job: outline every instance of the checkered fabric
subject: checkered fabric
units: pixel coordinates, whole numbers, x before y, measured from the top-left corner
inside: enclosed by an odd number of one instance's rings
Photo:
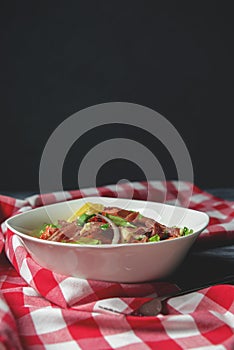
[[[147,183],[141,182],[99,188],[42,195],[38,195],[21,200],[0,196],[0,218],[2,222],[2,231],[0,239],[0,248],[3,252],[0,256],[0,349],[120,349],[160,349],[164,350],[183,349],[227,349],[234,349],[234,285],[217,285],[183,296],[171,298],[165,303],[164,312],[155,317],[130,316],[131,312],[137,309],[145,302],[158,295],[166,295],[177,290],[176,286],[163,282],[132,284],[123,284],[80,279],[58,275],[38,265],[30,256],[15,234],[6,233],[4,220],[17,213],[43,205],[63,200],[65,196],[68,200],[88,196],[101,196],[129,198],[144,200],[150,196],[150,200],[171,203],[183,206],[189,204],[190,208],[207,212],[210,217],[209,227],[197,238],[197,248],[229,244],[234,241],[234,203],[216,198],[187,182],[162,182],[152,181]]]

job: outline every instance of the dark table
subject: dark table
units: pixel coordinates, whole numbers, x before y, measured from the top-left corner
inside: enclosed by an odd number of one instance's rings
[[[170,279],[175,282],[184,289],[191,288],[204,285],[212,281],[218,281],[228,277],[228,276],[232,276],[233,282],[234,284],[234,245],[227,246],[207,249],[199,251],[192,249],[178,269],[170,276]],[[212,194],[217,197],[222,198],[226,200],[234,201],[234,188],[218,188],[216,189],[206,189],[206,191]]]

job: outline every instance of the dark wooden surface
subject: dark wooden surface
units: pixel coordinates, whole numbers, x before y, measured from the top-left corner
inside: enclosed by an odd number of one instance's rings
[[[175,282],[184,289],[205,285],[206,283],[219,281],[231,275],[234,280],[234,245],[229,245],[227,246],[222,246],[214,248],[206,249],[199,251],[192,249],[178,269],[170,276],[170,279]],[[234,201],[234,188],[218,188],[216,189],[207,189],[207,191],[215,196],[228,200]]]

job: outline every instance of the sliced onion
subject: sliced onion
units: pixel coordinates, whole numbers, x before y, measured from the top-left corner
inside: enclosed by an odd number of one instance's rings
[[[97,216],[101,218],[107,222],[111,227],[113,231],[113,237],[111,245],[112,244],[117,244],[119,242],[120,236],[119,228],[108,218],[107,217],[100,214],[97,214]]]

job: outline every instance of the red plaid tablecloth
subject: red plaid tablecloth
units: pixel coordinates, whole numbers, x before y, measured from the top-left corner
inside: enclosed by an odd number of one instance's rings
[[[52,203],[60,201],[62,197],[60,192],[41,196],[37,195],[21,200],[0,196],[0,219],[2,223],[2,232],[0,236],[0,246],[2,250],[0,273],[0,349],[104,349],[161,349],[165,350],[182,349],[234,349],[234,286],[228,285],[213,286],[188,295],[171,298],[166,302],[166,312],[155,317],[148,317],[131,316],[130,313],[152,297],[175,291],[177,286],[162,282],[135,284],[122,284],[78,279],[59,275],[43,268],[34,262],[15,235],[5,234],[4,220],[16,213],[40,206],[44,203]],[[96,189],[85,189],[81,191],[70,191],[65,193],[68,200],[87,196],[99,195],[113,197],[117,196],[126,198],[133,194],[135,199],[147,199],[147,189],[150,189],[151,200],[168,202],[183,206],[187,201],[188,193],[192,192],[189,208],[207,212],[210,217],[209,227],[199,236],[196,244],[197,248],[227,245],[234,241],[234,203],[216,198],[187,182],[162,182],[152,181],[147,183],[139,182],[119,186],[116,193],[116,186],[108,186]],[[118,311],[119,313],[104,310],[102,307]]]

